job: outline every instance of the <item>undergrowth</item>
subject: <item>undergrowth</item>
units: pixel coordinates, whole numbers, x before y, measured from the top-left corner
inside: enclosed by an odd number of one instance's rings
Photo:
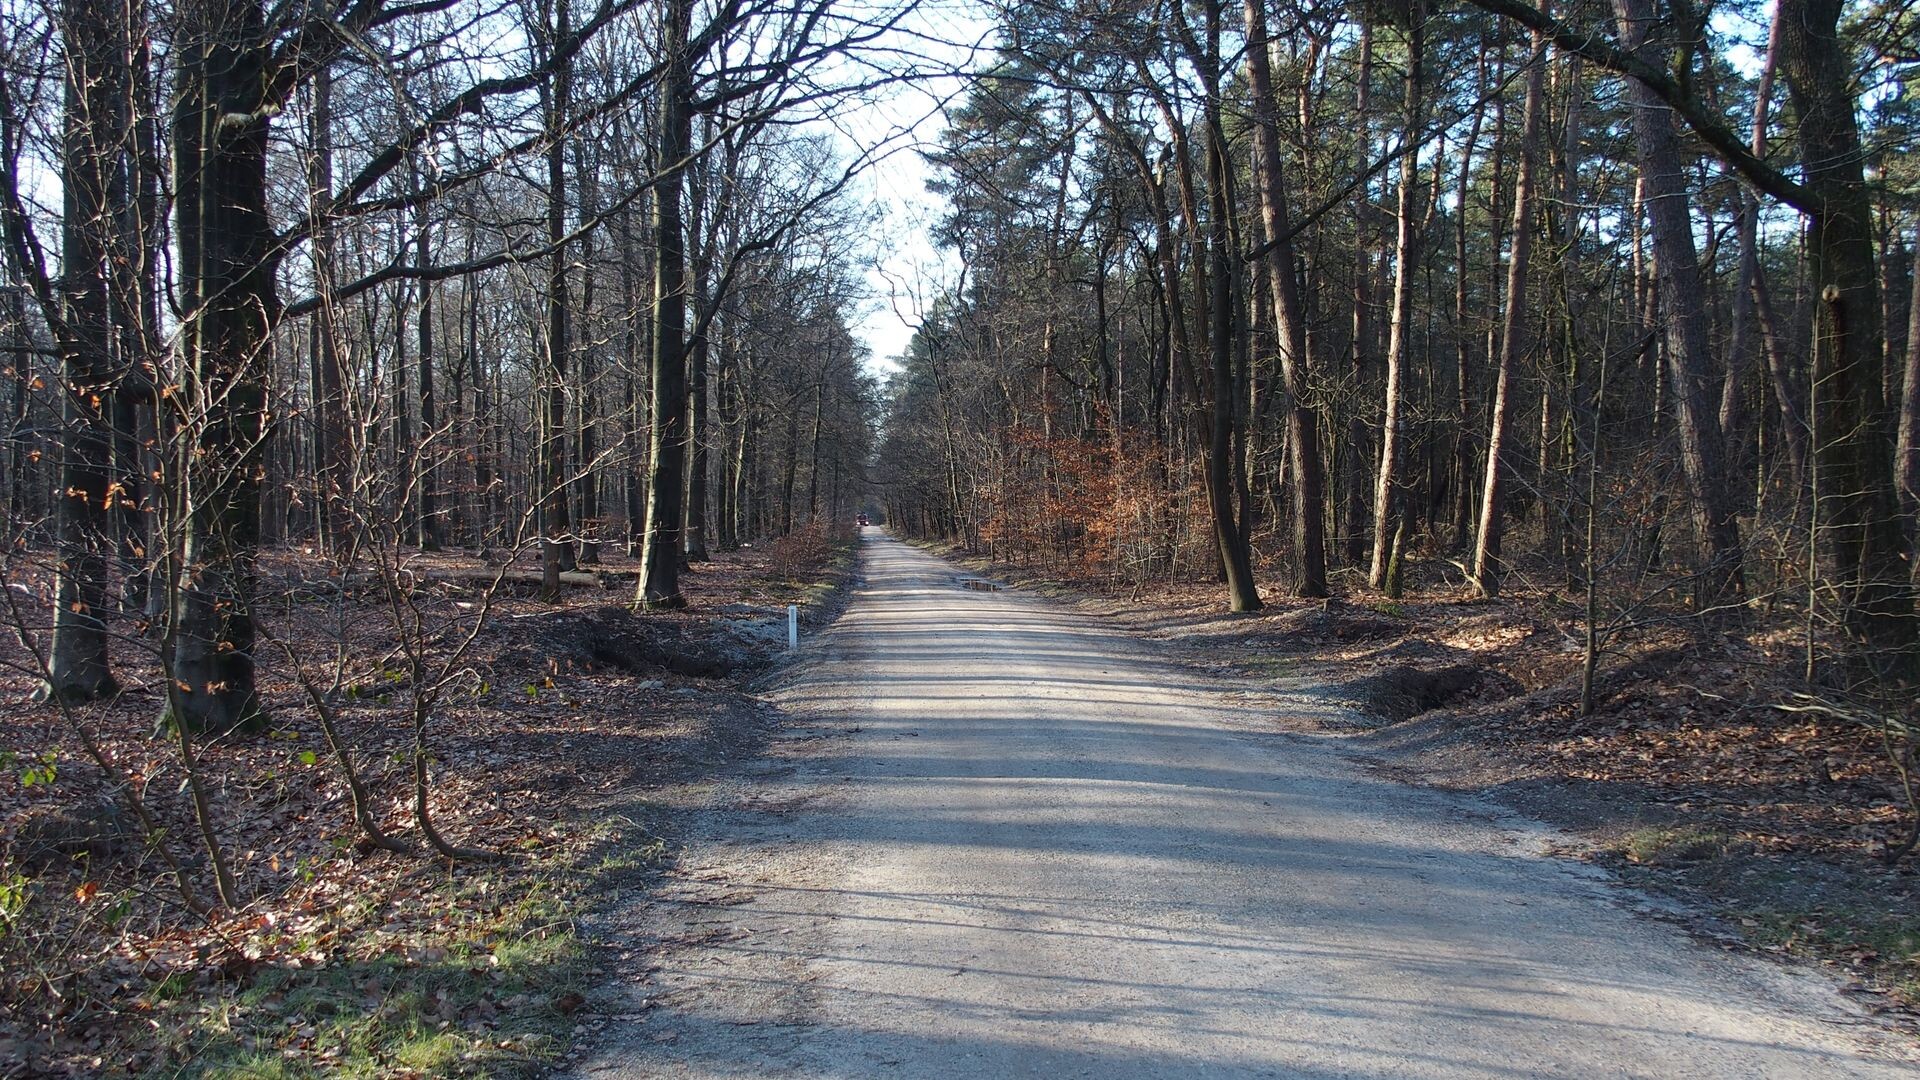
[[[149,986],[134,1005],[151,1023],[156,1043],[144,1076],[221,1078],[518,1076],[530,1074],[566,1046],[571,1013],[581,1005],[592,965],[575,929],[575,919],[602,868],[583,869],[578,851],[562,854],[551,868],[487,867],[439,873],[420,884],[422,907],[439,915],[428,927],[377,926],[382,910],[341,911],[343,926],[301,930],[305,940],[274,943],[297,960],[240,971],[233,979],[205,980],[176,975]],[[330,944],[329,934],[347,932]]]

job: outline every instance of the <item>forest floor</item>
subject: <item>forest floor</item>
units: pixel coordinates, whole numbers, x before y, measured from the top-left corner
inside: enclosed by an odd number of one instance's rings
[[[801,604],[806,626],[830,620],[852,560],[850,545],[812,536],[766,549],[725,554],[684,575],[687,611],[636,616],[626,609],[632,564],[607,556],[608,588],[571,587],[557,604],[502,591],[466,662],[473,674],[433,710],[426,735],[432,756],[431,816],[450,841],[499,856],[462,862],[375,849],[356,834],[333,760],[289,663],[266,654],[260,684],[274,724],[267,734],[211,740],[197,749],[217,828],[244,903],[204,918],[187,911],[105,775],[81,752],[82,725],[142,797],[202,896],[212,891],[174,742],[153,732],[160,699],[152,675],[128,663],[118,700],[66,714],[31,701],[34,663],[10,632],[0,653],[0,1077],[115,1074],[140,1076],[515,1075],[556,1060],[591,1019],[579,1009],[602,964],[625,960],[583,944],[579,921],[604,899],[647,879],[671,856],[671,822],[680,803],[700,800],[709,778],[759,751],[776,721],[746,687],[783,660],[786,604]],[[298,552],[274,552],[263,563],[263,592],[278,599],[266,625],[315,671],[329,673],[342,641],[338,723],[386,829],[416,850],[424,846],[412,819],[410,680],[395,668],[390,610],[374,596],[312,586],[326,571]],[[471,555],[410,556],[428,615],[472,618],[478,585],[456,579],[485,566]],[[22,599],[46,584],[17,576],[6,583]]]
[[[1411,784],[1486,796],[1556,827],[1567,840],[1559,855],[1603,866],[1626,882],[1679,903],[1672,909],[1690,932],[1725,949],[1796,957],[1836,971],[1867,1010],[1914,1030],[1920,1021],[1920,854],[1889,866],[1884,853],[1912,824],[1897,773],[1872,727],[1787,709],[1803,701],[1804,640],[1796,627],[1756,615],[1744,624],[1704,635],[1681,618],[1658,623],[1610,641],[1598,673],[1593,714],[1578,714],[1584,635],[1581,607],[1546,589],[1516,591],[1495,602],[1469,600],[1458,583],[1429,582],[1393,602],[1351,583],[1332,601],[1294,599],[1268,588],[1261,613],[1230,615],[1216,583],[1161,584],[1138,592],[1094,578],[999,564],[939,545],[937,552],[984,575],[1066,600],[1146,635],[1188,665],[1263,688],[1327,701],[1341,707],[1275,716],[1300,730],[1339,737],[1381,773]]]

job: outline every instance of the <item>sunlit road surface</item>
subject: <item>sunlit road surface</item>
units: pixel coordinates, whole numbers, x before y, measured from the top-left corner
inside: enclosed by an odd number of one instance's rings
[[[672,887],[633,914],[627,931],[667,940],[658,971],[636,982],[579,1075],[650,1077],[1915,1077],[1905,1041],[1883,1031],[1819,976],[1732,955],[1635,911],[1636,894],[1540,853],[1541,835],[1486,805],[1403,785],[1363,771],[1332,741],[1274,733],[1267,702],[1156,659],[1150,642],[1039,598],[959,587],[955,567],[866,529],[864,580],[846,613],[772,695],[796,722],[774,762],[713,799]]]

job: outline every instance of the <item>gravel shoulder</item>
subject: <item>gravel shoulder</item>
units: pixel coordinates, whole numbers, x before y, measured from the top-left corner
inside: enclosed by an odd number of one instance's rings
[[[1345,742],[1283,729],[1344,706],[1304,687],[1254,687],[1198,673],[1131,629],[1031,595],[960,588],[955,567],[869,530],[863,573],[847,611],[765,695],[787,718],[770,751],[715,790],[686,826],[687,847],[662,887],[634,895],[594,932],[652,958],[593,996],[605,1027],[574,1075],[671,1077],[1274,1076],[1300,1077],[1693,1076],[1916,1076],[1913,1050],[1820,975],[1707,947],[1659,918],[1660,905],[1591,867],[1550,857],[1556,834],[1485,799],[1404,785],[1366,766]]]

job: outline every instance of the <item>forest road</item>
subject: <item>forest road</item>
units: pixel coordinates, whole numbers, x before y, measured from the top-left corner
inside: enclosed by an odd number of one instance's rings
[[[1915,1077],[1912,1045],[1864,1016],[1825,977],[1712,949],[1640,911],[1644,897],[1541,851],[1547,835],[1489,805],[1372,776],[1334,740],[1273,732],[1270,702],[1159,659],[1139,636],[1034,596],[961,588],[955,567],[867,528],[863,579],[845,612],[769,694],[795,721],[771,758],[752,767],[693,820],[686,854],[664,892],[636,899],[600,933],[662,942],[653,969],[606,993],[615,1000],[597,1045],[571,1068],[580,1077],[995,1078]]]

